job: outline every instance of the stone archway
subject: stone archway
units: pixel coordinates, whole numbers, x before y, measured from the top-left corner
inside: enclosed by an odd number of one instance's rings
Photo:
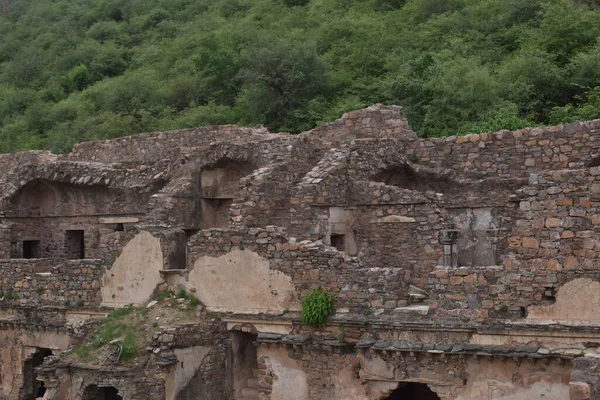
[[[36,368],[42,365],[45,358],[52,355],[52,350],[45,348],[39,348],[24,362],[23,371],[23,391],[20,398],[24,400],[32,400],[43,397],[46,389],[43,381],[38,380],[35,371]]]
[[[83,393],[82,400],[123,400],[123,397],[119,393],[118,389],[112,386],[101,386],[91,385],[85,388]]]
[[[434,392],[425,384],[421,383],[409,382],[400,383],[399,387],[392,392],[385,400],[440,400],[440,397]]]

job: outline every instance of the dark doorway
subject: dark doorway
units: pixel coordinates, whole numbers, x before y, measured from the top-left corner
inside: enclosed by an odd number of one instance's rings
[[[185,232],[176,232],[171,235],[171,245],[168,249],[167,260],[167,269],[174,269],[178,270],[187,268],[187,241],[188,237]]]
[[[387,399],[388,400],[441,400],[426,384],[410,382],[408,383],[401,383],[399,388],[393,391]]]
[[[30,358],[25,361],[23,368],[23,374],[24,380],[23,393],[22,400],[33,400],[44,396],[46,389],[43,382],[36,379],[35,368],[36,368],[42,365],[44,359],[52,354],[52,350],[45,348],[40,348]]]
[[[65,254],[66,258],[72,260],[85,258],[85,251],[84,230],[66,230],[65,249]]]
[[[103,395],[103,400],[122,400],[122,396],[119,395],[117,389],[113,387],[100,387],[101,391]],[[100,398],[102,399],[101,395]]]
[[[40,241],[38,240],[25,240],[27,241],[23,241],[23,258],[28,259],[32,259],[41,258],[41,248]]]
[[[249,333],[234,331],[232,335],[233,365],[234,389],[234,399],[258,398],[258,368],[256,342],[257,336]]]
[[[122,396],[118,394],[118,390],[114,387],[110,386],[106,387],[99,387],[95,385],[91,385],[85,388],[83,393],[82,400],[123,400]]]

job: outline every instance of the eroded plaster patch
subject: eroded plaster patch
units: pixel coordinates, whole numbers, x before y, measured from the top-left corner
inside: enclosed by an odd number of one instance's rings
[[[290,277],[279,271],[270,269],[269,261],[256,253],[249,250],[235,249],[220,257],[202,257],[195,262],[194,269],[190,272],[187,288],[196,288],[196,295],[209,310],[218,311],[230,311],[238,313],[256,313],[265,312],[280,313],[286,310],[299,310],[299,305],[296,299],[294,286]]]
[[[156,287],[163,282],[159,271],[163,269],[163,256],[160,244],[160,240],[148,232],[141,232],[132,239],[123,249],[121,254],[104,276],[102,282],[102,306],[117,308],[128,304],[145,305],[150,299]]]
[[[463,392],[455,400],[468,400],[477,399],[494,400],[498,399],[509,400],[527,400],[543,398],[545,400],[564,400],[569,398],[569,365],[560,366],[558,363],[549,365],[533,365],[529,363],[524,363],[520,365],[510,362],[479,362],[471,359],[468,364],[469,376],[467,384]]]
[[[588,325],[592,323],[596,325],[600,323],[600,282],[587,278],[578,278],[566,283],[560,287],[556,296],[556,302],[550,305],[532,306],[528,308],[528,321],[559,321],[562,323],[572,325],[584,324]]]
[[[349,365],[341,370],[338,374],[333,377],[334,393],[333,400],[344,400],[348,399],[363,400],[369,400],[369,397],[366,392],[367,388],[357,376],[357,370],[361,366]]]
[[[210,346],[196,346],[188,348],[173,350],[178,361],[168,379],[166,379],[165,384],[166,400],[176,400],[180,391],[185,388],[201,366],[206,356],[210,350]]]
[[[286,349],[266,349],[262,347],[258,349],[258,357],[265,357],[265,362],[273,377],[273,382],[272,391],[270,397],[271,400],[309,400],[309,392],[306,373],[302,370],[297,361],[289,358]]]

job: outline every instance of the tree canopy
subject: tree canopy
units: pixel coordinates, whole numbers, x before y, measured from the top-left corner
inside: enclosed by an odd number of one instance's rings
[[[145,132],[215,124],[265,125],[272,131],[299,132],[339,117],[342,113],[376,103],[401,104],[412,128],[421,136],[451,135],[600,118],[600,1],[594,0],[138,0],[0,0],[0,152],[44,148],[60,152],[69,151],[73,143]]]

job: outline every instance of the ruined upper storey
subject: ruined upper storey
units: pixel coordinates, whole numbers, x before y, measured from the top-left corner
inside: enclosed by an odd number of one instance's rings
[[[420,140],[408,127],[399,107],[375,105],[300,135],[272,134],[263,129],[225,126],[152,133],[77,145],[69,155],[35,151],[0,156],[0,277],[3,311],[0,324],[12,333],[5,336],[0,353],[7,366],[0,369],[0,397],[18,398],[37,387],[34,370],[49,353],[63,351],[82,337],[80,320],[129,304],[144,306],[162,290],[191,292],[212,313],[187,326],[164,327],[154,338],[147,371],[125,376],[123,370],[74,368],[65,359],[47,366],[46,382],[56,395],[60,386],[80,381],[82,390],[72,392],[72,399],[90,399],[108,388],[127,398],[173,398],[187,390],[179,380],[193,361],[204,378],[193,381],[215,392],[215,398],[228,398],[224,374],[234,347],[246,364],[233,362],[233,390],[242,393],[255,368],[268,378],[278,374],[282,380],[263,379],[259,385],[264,399],[286,398],[285,380],[308,383],[299,398],[354,398],[353,391],[369,393],[384,384],[388,395],[400,382],[426,382],[445,399],[480,399],[478,384],[495,381],[502,367],[527,375],[550,368],[531,393],[555,391],[554,399],[565,399],[571,359],[591,350],[600,330],[600,120],[555,127]],[[320,286],[334,299],[336,313],[317,334],[300,322],[301,299]],[[510,375],[500,393],[537,385]],[[302,379],[293,378],[272,359],[294,368]],[[545,359],[545,365],[521,366],[521,359]],[[483,371],[478,360],[488,353],[490,371]],[[454,360],[450,375],[446,355]],[[498,367],[508,360],[517,366]]]
[[[420,140],[408,127],[399,107],[376,105],[299,135],[273,134],[262,128],[223,126],[144,134],[100,142],[79,143],[69,155],[56,155],[39,151],[1,155],[0,200],[0,264],[7,283],[22,293],[23,304],[61,306],[81,300],[90,307],[143,303],[161,284],[194,288],[209,307],[238,313],[273,312],[298,308],[301,296],[316,285],[328,288],[341,308],[353,313],[368,308],[398,319],[403,308],[417,302],[428,319],[455,318],[482,322],[490,318],[526,318],[529,308],[555,301],[560,287],[583,271],[594,270],[596,232],[596,165],[600,160],[600,120],[562,126]],[[256,271],[242,262],[229,272],[233,277],[231,293],[213,293],[215,288],[200,282],[200,264],[211,270],[204,257],[227,257],[236,250],[241,261],[257,253],[256,270],[269,276],[276,272],[280,289],[254,303],[234,298],[236,289],[247,286],[247,271]],[[23,287],[22,276],[11,272],[15,266],[36,280]],[[74,279],[70,271],[85,266],[86,279]],[[453,294],[472,283],[471,296]],[[507,270],[514,271],[513,281],[503,281]],[[127,288],[144,287],[133,298]],[[51,284],[48,292],[31,289]],[[140,268],[150,269],[139,278]],[[134,260],[145,259],[144,267]]]

